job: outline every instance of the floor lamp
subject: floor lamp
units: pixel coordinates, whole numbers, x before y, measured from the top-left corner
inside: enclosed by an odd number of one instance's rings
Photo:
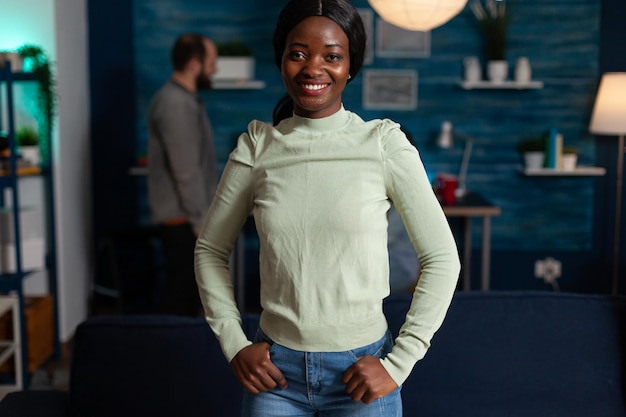
[[[602,135],[617,135],[619,139],[618,146],[616,189],[615,218],[613,248],[612,293],[617,295],[619,280],[619,251],[622,186],[624,151],[624,136],[626,132],[626,72],[616,73],[605,73],[601,79],[592,114],[589,128],[592,133]]]

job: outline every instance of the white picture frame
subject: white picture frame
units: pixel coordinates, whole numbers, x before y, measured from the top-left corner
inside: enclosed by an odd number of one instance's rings
[[[372,64],[374,59],[374,45],[375,41],[374,36],[374,14],[373,10],[365,8],[357,8],[363,22],[364,27],[367,38],[363,65],[368,65]]]
[[[388,58],[425,58],[430,56],[430,31],[413,31],[404,29],[393,25],[387,22],[382,19],[378,18],[376,29],[376,52],[377,56]]]
[[[363,108],[368,109],[407,110],[413,110],[417,109],[418,76],[418,72],[414,70],[365,70],[363,74],[364,78],[363,83]]]

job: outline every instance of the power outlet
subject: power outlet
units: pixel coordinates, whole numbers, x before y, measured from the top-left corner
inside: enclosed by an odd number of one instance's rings
[[[543,260],[537,260],[535,263],[535,277],[543,280],[546,284],[551,284],[555,283],[556,279],[561,276],[561,262],[551,257],[548,257]]]

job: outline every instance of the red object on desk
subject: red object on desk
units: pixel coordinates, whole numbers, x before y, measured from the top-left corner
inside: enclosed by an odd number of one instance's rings
[[[442,203],[448,205],[456,203],[456,197],[455,193],[458,186],[458,181],[457,177],[451,174],[442,173],[437,175],[436,180],[437,185],[436,187],[437,193]]]

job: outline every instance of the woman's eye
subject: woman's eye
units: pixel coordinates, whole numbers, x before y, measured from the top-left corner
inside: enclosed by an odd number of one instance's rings
[[[327,58],[330,61],[335,62],[333,61],[338,61],[342,60],[342,56],[338,54],[329,54]]]
[[[291,51],[289,54],[290,58],[295,59],[301,59],[304,57],[304,53],[303,53],[299,51]]]

